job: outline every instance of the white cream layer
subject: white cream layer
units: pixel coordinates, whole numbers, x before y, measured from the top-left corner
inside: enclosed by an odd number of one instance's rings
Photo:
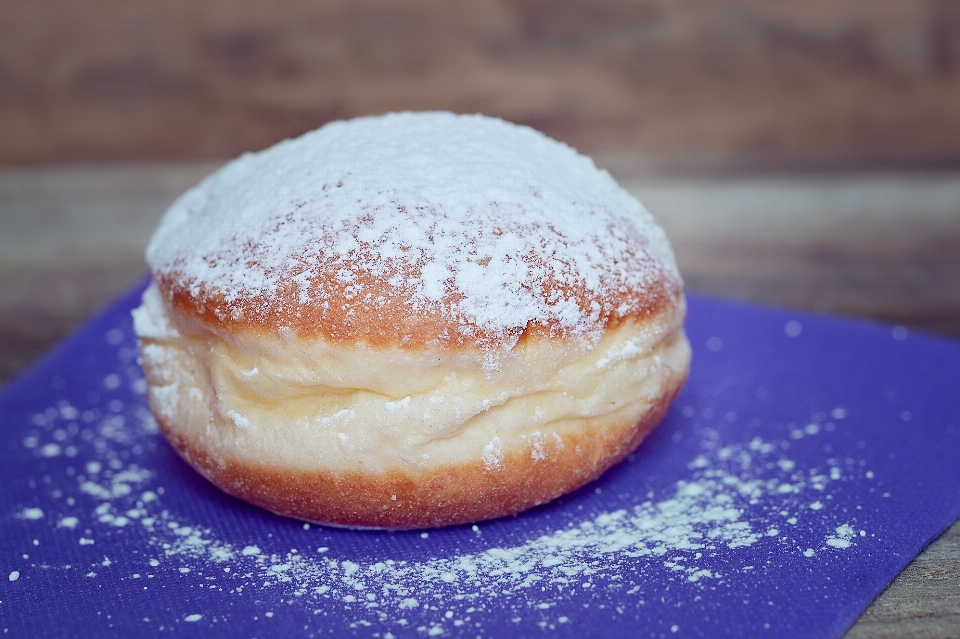
[[[588,423],[621,424],[638,419],[689,366],[690,349],[682,330],[683,306],[668,317],[620,324],[596,342],[529,339],[498,357],[495,367],[481,350],[451,352],[434,349],[380,348],[253,332],[221,334],[196,325],[176,325],[155,285],[150,287],[133,313],[153,408],[170,428],[209,451],[214,459],[236,459],[258,464],[310,470],[383,472],[424,468],[482,460],[490,471],[496,470],[505,452],[521,447],[537,462],[564,445],[565,436]]]

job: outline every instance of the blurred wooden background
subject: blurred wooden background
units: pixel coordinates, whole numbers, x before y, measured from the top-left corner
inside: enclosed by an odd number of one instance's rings
[[[142,250],[160,214],[173,198],[225,159],[301,133],[332,119],[404,109],[441,109],[486,113],[533,126],[594,156],[658,215],[672,240],[690,290],[895,323],[960,337],[960,0],[561,0],[491,0],[484,3],[434,0],[4,0],[0,4],[0,383],[21,371],[79,323],[143,276]],[[850,638],[960,636],[960,522],[908,567],[850,631]]]
[[[534,126],[587,152],[620,151],[680,164],[912,163],[955,164],[960,158],[960,4],[954,0],[809,0],[802,2],[759,0],[491,0],[483,3],[442,0],[204,0],[199,2],[152,0],[3,0],[0,11],[0,163],[224,158],[309,130],[330,119],[405,109],[478,111]]]

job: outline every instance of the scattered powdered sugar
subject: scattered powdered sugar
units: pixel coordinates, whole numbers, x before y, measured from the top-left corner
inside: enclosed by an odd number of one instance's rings
[[[249,428],[249,419],[235,410],[227,410],[227,415],[239,428],[244,429]]]
[[[18,515],[19,519],[34,520],[38,520],[44,517],[44,513],[41,508],[29,507],[23,509]]]
[[[532,323],[580,334],[593,334],[603,318],[637,312],[643,293],[665,278],[678,292],[680,279],[667,239],[643,205],[586,157],[532,129],[483,116],[434,112],[392,114],[331,123],[317,130],[231,162],[178,199],[164,217],[146,253],[155,275],[179,281],[194,298],[227,305],[233,318],[256,322],[264,317],[297,318],[301,307],[346,318],[359,313],[379,318],[402,307],[412,318],[435,312],[456,323],[461,334],[449,337],[485,343],[483,336],[501,338]],[[635,293],[624,308],[625,291]]]
[[[485,467],[489,471],[500,467],[504,456],[502,449],[502,441],[499,437],[495,437],[483,448],[481,457]]]
[[[385,637],[391,632],[417,630],[429,636],[454,633],[466,627],[482,632],[486,620],[509,614],[515,621],[535,615],[546,629],[574,622],[576,611],[568,605],[570,598],[592,592],[590,602],[612,606],[627,595],[641,604],[663,587],[683,590],[691,600],[719,587],[733,575],[753,571],[757,551],[811,561],[822,554],[849,551],[866,535],[849,512],[832,507],[834,486],[853,481],[873,481],[873,473],[856,460],[827,458],[821,467],[808,467],[787,456],[792,437],[776,443],[759,439],[723,445],[707,440],[687,463],[686,473],[665,492],[630,497],[620,505],[589,513],[567,506],[574,514],[555,524],[545,520],[538,533],[491,545],[485,542],[483,524],[462,531],[474,543],[461,542],[458,549],[417,559],[406,553],[360,556],[336,544],[279,551],[270,539],[237,539],[238,531],[218,531],[190,519],[159,483],[157,471],[147,466],[161,440],[151,419],[141,413],[140,374],[121,343],[121,385],[83,407],[60,401],[35,414],[23,448],[41,459],[42,444],[50,439],[82,447],[81,463],[47,485],[56,487],[43,508],[21,505],[14,514],[26,526],[47,526],[58,535],[71,535],[90,558],[80,569],[90,580],[116,574],[130,580],[175,573],[185,586],[239,594],[262,593],[257,597],[315,611],[315,615],[349,620],[353,628],[366,628]],[[136,552],[116,555],[110,541],[117,534],[142,538]],[[484,463],[495,466],[503,456],[496,438],[484,450]],[[188,609],[173,612],[179,621],[210,623],[209,617]],[[831,429],[800,429],[806,439]],[[125,433],[121,436],[112,424],[123,417]],[[12,582],[26,569],[22,566],[8,575]],[[28,570],[59,568],[35,563]],[[843,409],[834,409],[833,418],[843,418]],[[542,433],[530,436],[543,447]]]
[[[836,548],[847,548],[852,545],[855,534],[856,534],[853,528],[848,524],[844,524],[837,527],[835,536],[828,537],[826,540],[826,545]]]
[[[530,437],[531,445],[531,458],[535,461],[543,461],[546,457],[546,453],[544,445],[545,441],[543,434],[539,431],[535,431]]]

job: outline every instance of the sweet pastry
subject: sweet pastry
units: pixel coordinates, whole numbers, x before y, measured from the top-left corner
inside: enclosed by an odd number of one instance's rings
[[[582,486],[626,456],[659,421],[686,378],[691,353],[681,326],[685,311],[682,283],[666,236],[642,205],[588,158],[532,129],[489,117],[434,112],[393,114],[336,122],[226,165],[179,198],[165,214],[146,252],[153,280],[134,316],[152,408],[166,438],[193,467],[226,492],[282,515],[329,525],[380,528],[414,528],[459,524],[516,513]]]

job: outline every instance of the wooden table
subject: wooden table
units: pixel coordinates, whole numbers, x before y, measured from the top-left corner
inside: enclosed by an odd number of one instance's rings
[[[632,155],[597,158],[658,216],[673,242],[690,290],[812,310],[881,320],[960,338],[960,172],[889,172],[817,171],[771,174],[662,170]],[[11,378],[145,273],[141,253],[161,213],[176,195],[217,166],[214,162],[116,166],[77,166],[0,170],[0,382]],[[960,521],[917,558],[863,614],[846,637],[960,637]]]

